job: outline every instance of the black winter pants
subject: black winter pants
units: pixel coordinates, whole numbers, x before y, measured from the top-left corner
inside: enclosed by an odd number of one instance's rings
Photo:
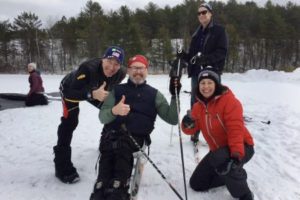
[[[48,101],[46,97],[42,94],[34,93],[28,96],[27,97],[25,101],[25,105],[28,106],[43,105],[48,105]]]
[[[69,170],[73,169],[73,166],[71,160],[71,143],[73,132],[77,126],[78,125],[79,105],[80,104],[76,103],[67,102],[62,99],[63,109],[63,115],[61,118],[61,122],[58,128],[57,134],[58,136],[57,144],[54,148],[55,157],[54,159],[56,170],[62,173],[67,169]]]
[[[222,176],[217,174],[215,170],[218,167],[222,165],[230,159],[230,153],[228,147],[224,147],[212,152],[210,151],[200,162],[194,171],[190,179],[190,187],[196,191],[206,191],[212,188],[221,186],[225,185],[230,193],[234,198],[239,198],[245,194],[250,192],[247,182],[247,174],[245,170],[242,166],[239,168],[233,169],[226,175]],[[245,145],[245,156],[241,163],[246,164],[252,157],[254,153],[253,146]]]
[[[108,132],[101,136],[101,141],[100,148],[101,156],[99,162],[99,169],[98,180],[101,180],[105,182],[110,182],[115,179],[116,179],[124,183],[130,178],[133,166],[133,153],[139,150],[138,149],[129,136],[124,133],[117,133],[119,132],[112,133]],[[144,141],[144,137],[133,137],[140,146],[143,146]]]
[[[101,138],[100,151],[101,154],[99,162],[99,168],[97,180],[94,191],[93,198],[90,199],[101,200],[103,199],[108,200],[125,200],[129,199],[128,192],[129,186],[129,182],[131,175],[133,167],[133,153],[139,150],[126,133],[119,132],[121,133],[115,132],[113,133],[109,132],[103,134]],[[142,147],[144,143],[144,137],[134,137],[137,143]],[[101,187],[97,188],[97,184],[101,184]],[[115,184],[118,183],[118,185]]]
[[[79,108],[79,103],[74,103],[62,100],[63,108],[63,115],[61,118],[61,122],[59,126],[58,127],[58,133],[57,131],[58,137],[57,146],[59,146],[70,147],[72,138],[73,132],[76,128],[78,124]]]

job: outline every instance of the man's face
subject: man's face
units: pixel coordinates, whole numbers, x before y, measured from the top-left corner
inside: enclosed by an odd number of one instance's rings
[[[133,62],[129,67],[128,65],[127,72],[131,81],[136,84],[138,85],[144,83],[146,79],[148,73],[148,69],[147,69],[146,65],[140,62]]]
[[[105,58],[102,60],[102,64],[104,75],[107,77],[111,77],[115,74],[117,73],[121,66],[117,59],[115,58]]]
[[[205,25],[206,25],[210,22],[212,17],[212,13],[210,12],[209,11],[209,10],[204,7],[200,7],[198,10],[198,19],[200,23],[200,24]]]
[[[28,64],[27,69],[29,73],[33,71],[34,69],[30,64],[29,66]]]

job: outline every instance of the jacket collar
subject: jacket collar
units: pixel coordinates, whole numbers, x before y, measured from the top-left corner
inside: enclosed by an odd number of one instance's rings
[[[195,37],[202,28],[202,25],[198,26],[196,30],[193,34],[192,37]],[[214,23],[213,18],[208,25],[207,28],[208,30],[212,28],[214,25]]]

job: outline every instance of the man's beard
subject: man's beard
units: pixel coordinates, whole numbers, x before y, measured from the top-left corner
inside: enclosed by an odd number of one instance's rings
[[[129,77],[132,82],[137,85],[143,84],[145,82],[145,78],[143,77],[138,79],[138,80],[131,77]]]

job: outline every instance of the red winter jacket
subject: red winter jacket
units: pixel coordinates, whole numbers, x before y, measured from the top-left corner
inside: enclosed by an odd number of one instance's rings
[[[184,133],[192,135],[200,129],[212,152],[221,147],[228,146],[232,155],[234,153],[239,153],[241,159],[244,157],[244,143],[251,145],[254,145],[253,139],[246,127],[245,128],[243,117],[243,109],[241,103],[235,97],[231,90],[227,88],[222,94],[209,101],[206,106],[203,101],[199,100],[193,105],[191,113],[192,117],[195,121],[195,127],[191,129],[184,128],[183,124],[181,124],[182,129]]]

